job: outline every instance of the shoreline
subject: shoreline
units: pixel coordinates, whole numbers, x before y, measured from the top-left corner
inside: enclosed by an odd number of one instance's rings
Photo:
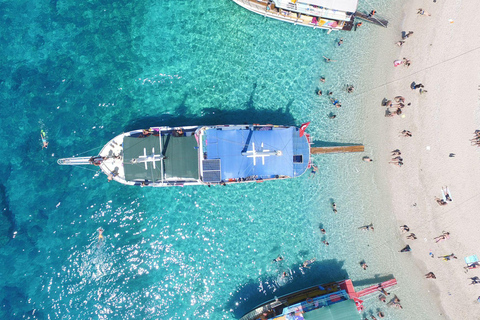
[[[380,104],[383,98],[392,99],[400,94],[413,104],[404,108],[402,117],[379,119],[378,114],[367,119],[367,126],[376,128],[367,132],[366,141],[373,146],[370,152],[377,161],[374,178],[379,186],[386,186],[390,196],[383,203],[390,201],[396,224],[395,236],[405,245],[409,244],[413,250],[409,265],[415,265],[414,272],[420,286],[428,291],[446,319],[468,318],[478,310],[477,298],[479,293],[475,286],[469,286],[469,277],[480,276],[476,269],[464,274],[464,257],[480,253],[476,250],[475,241],[480,235],[480,223],[475,210],[480,204],[480,198],[476,192],[476,181],[480,181],[480,174],[475,169],[480,163],[477,148],[470,145],[469,139],[473,138],[473,132],[480,127],[478,119],[479,115],[478,90],[480,67],[474,65],[480,56],[475,44],[480,40],[480,36],[470,34],[480,23],[473,18],[474,4],[465,4],[461,7],[451,3],[425,3],[421,1],[411,0],[403,5],[403,15],[400,22],[390,24],[398,36],[385,46],[395,46],[395,55],[376,55],[384,70],[376,70],[377,74],[386,74],[386,83],[371,90],[377,102],[369,109],[384,111]],[[442,207],[435,202],[434,197],[441,197],[441,187],[449,185],[454,201]],[[390,151],[400,148],[405,165],[400,168],[388,163]],[[398,232],[398,225],[407,224],[419,239],[412,241],[407,239]],[[393,44],[400,39],[400,31],[415,31],[400,49]],[[409,87],[412,81],[424,83],[427,93],[422,95]],[[404,57],[413,60],[409,68],[393,66],[393,61]],[[450,231],[451,239],[438,244],[432,240],[443,231]],[[455,253],[458,259],[446,262],[436,256]],[[399,137],[399,132],[406,129],[413,133],[413,138]],[[425,9],[432,16],[422,16],[415,13],[419,7]],[[424,279],[423,274],[434,272],[438,279]],[[455,153],[456,157],[449,157],[449,153]],[[434,259],[430,258],[430,251],[435,255]],[[398,257],[403,260],[409,257]]]

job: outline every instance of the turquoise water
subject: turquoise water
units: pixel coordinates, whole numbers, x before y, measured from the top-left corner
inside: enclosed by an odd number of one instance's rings
[[[313,179],[308,176],[286,181],[207,188],[203,187],[156,189],[128,187],[106,181],[105,175],[95,176],[96,171],[57,166],[56,159],[79,154],[94,155],[109,139],[124,131],[156,125],[247,123],[297,124],[313,121],[308,130],[317,141],[362,143],[360,103],[342,89],[351,82],[360,90],[369,86],[356,71],[366,57],[360,55],[367,33],[331,33],[269,20],[238,7],[233,1],[54,1],[0,1],[2,32],[0,40],[2,103],[0,194],[3,208],[0,235],[1,319],[234,319],[266,299],[309,285],[350,277],[356,281],[394,273],[396,262],[364,272],[357,263],[372,253],[367,246],[375,242],[375,235],[358,233],[357,227],[367,223],[368,201],[359,198],[364,163],[358,162],[358,155],[334,155],[314,158],[321,170]],[[316,97],[315,90],[332,90],[345,106],[340,110],[333,107],[327,97]],[[40,129],[47,131],[49,149],[41,149]],[[311,269],[299,269],[301,262],[316,257]],[[389,1],[376,1],[376,5],[388,15]],[[405,315],[393,310],[387,317],[400,320]],[[330,201],[338,202],[339,215],[332,213]],[[104,241],[99,241],[96,229],[105,228]],[[280,263],[271,263],[279,254],[286,258]],[[336,47],[336,39],[344,37],[344,46]],[[323,54],[338,62],[325,64]],[[328,231],[325,237],[319,233],[320,224]],[[319,76],[326,76],[327,83],[319,85]],[[338,114],[334,121],[326,116],[331,112]],[[361,3],[361,7],[369,11],[370,3]],[[322,239],[330,242],[329,248],[321,244]],[[367,310],[376,310],[372,301]],[[376,33],[373,26],[364,27]]]

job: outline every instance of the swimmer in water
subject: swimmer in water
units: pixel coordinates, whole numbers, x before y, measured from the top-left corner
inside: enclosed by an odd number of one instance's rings
[[[103,235],[104,229],[103,229],[100,227],[101,228],[97,229],[99,236],[99,240],[103,240],[104,239]]]
[[[42,128],[41,133],[42,145],[42,149],[47,148],[49,143],[46,139],[46,134]]]

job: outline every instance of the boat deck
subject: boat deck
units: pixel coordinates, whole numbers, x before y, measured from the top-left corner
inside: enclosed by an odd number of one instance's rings
[[[115,181],[129,184],[125,180],[125,173],[123,163],[123,139],[124,135],[118,135],[107,143],[100,152],[98,155],[104,159],[100,165],[100,167],[107,176],[111,176]]]
[[[274,3],[269,3],[265,0],[233,0],[234,2],[248,10],[271,18],[288,22],[298,25],[306,26],[316,28],[335,30],[345,30],[350,31],[353,27],[353,22],[354,16],[352,15],[350,20],[346,14],[340,11],[324,9],[325,13],[335,16],[335,18],[321,18],[313,15],[309,15],[275,7]]]

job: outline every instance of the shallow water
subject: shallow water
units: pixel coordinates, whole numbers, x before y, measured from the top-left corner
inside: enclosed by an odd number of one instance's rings
[[[222,187],[134,188],[106,182],[106,177],[89,168],[59,167],[56,158],[82,154],[91,156],[112,137],[124,131],[156,125],[246,123],[311,124],[308,131],[317,142],[361,143],[364,119],[362,95],[348,95],[343,88],[353,82],[359,92],[374,85],[357,72],[369,58],[359,54],[379,30],[372,26],[363,27],[372,32],[333,33],[296,26],[260,17],[226,1],[131,2],[127,1],[72,2],[0,2],[3,13],[1,45],[2,127],[0,198],[3,206],[0,259],[2,319],[109,319],[234,319],[266,299],[306,286],[351,277],[361,287],[404,268],[395,251],[382,241],[385,232],[363,233],[356,228],[370,222],[373,205],[382,201],[378,195],[362,196],[361,184],[373,175],[355,153],[314,157],[320,169],[316,176],[283,181]],[[406,310],[389,312],[388,319],[402,319],[413,315],[426,317],[419,301],[407,301]],[[316,97],[316,89],[332,90],[345,107],[335,109],[326,96]],[[389,19],[390,1],[375,1],[376,7]],[[40,129],[46,130],[50,144],[47,150],[41,150]],[[311,269],[299,269],[301,262],[316,257]],[[364,272],[357,264],[368,255],[370,268]],[[96,228],[105,228],[104,241],[99,241]],[[330,202],[337,202],[340,214],[333,214]],[[367,311],[380,307],[373,301],[367,301]],[[338,61],[328,64],[323,61],[323,54]],[[280,263],[271,263],[279,254],[286,258]],[[344,37],[344,45],[336,47],[337,38]],[[320,86],[319,77],[324,75],[328,81]],[[334,121],[326,116],[331,112],[338,114]],[[327,230],[326,237],[320,234],[319,225]],[[369,1],[359,6],[368,11]],[[325,247],[320,240],[328,240],[331,246]],[[381,224],[393,226],[391,218]],[[286,280],[280,276],[283,271],[288,273]]]

